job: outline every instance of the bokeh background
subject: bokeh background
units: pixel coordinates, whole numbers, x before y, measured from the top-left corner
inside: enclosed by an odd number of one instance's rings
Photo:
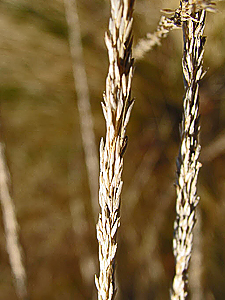
[[[20,238],[25,254],[25,263],[28,276],[28,289],[31,300],[49,299],[78,300],[98,299],[94,284],[94,274],[98,272],[98,248],[95,229],[97,218],[93,215],[82,143],[68,38],[68,32],[63,1],[51,0],[1,0],[0,5],[0,82],[1,140],[5,142],[8,162],[12,177],[13,195],[20,227]],[[124,161],[121,225],[118,236],[117,273],[118,299],[128,300],[135,299],[169,299],[169,292],[174,270],[174,261],[172,251],[173,223],[175,216],[175,198],[176,158],[179,146],[179,124],[181,119],[183,88],[181,64],[182,50],[182,33],[177,29],[143,58],[136,63],[133,85],[133,95],[136,100],[128,128],[129,142]],[[202,166],[199,177],[198,191],[200,196],[198,231],[195,241],[202,259],[196,268],[200,271],[203,300],[225,299],[225,129],[225,4],[219,1],[217,14],[208,13],[205,33],[207,37],[204,65],[207,72],[201,84],[200,95]],[[78,6],[86,71],[88,77],[97,148],[101,137],[105,135],[105,126],[100,104],[105,87],[108,59],[103,35],[107,28],[109,15],[109,0],[78,0]],[[160,18],[160,9],[178,7],[178,1],[136,0],[134,19],[134,45],[149,32],[154,31]],[[1,216],[0,239],[0,300],[17,300],[14,289],[5,241],[3,222]],[[192,265],[190,279],[191,299],[195,299],[195,289],[191,279],[196,276]]]

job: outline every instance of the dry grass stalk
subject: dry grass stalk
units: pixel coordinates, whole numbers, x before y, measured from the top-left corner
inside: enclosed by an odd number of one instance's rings
[[[181,11],[185,11],[186,15],[183,14],[183,27],[184,47],[182,63],[183,69],[185,92],[183,103],[183,116],[181,126],[181,143],[179,155],[177,161],[177,180],[176,187],[177,195],[176,212],[177,214],[174,226],[173,250],[175,258],[175,274],[171,294],[171,299],[176,300],[182,300],[187,298],[187,272],[193,244],[193,229],[195,222],[195,209],[198,203],[199,199],[197,195],[197,180],[199,171],[201,164],[197,161],[200,153],[199,136],[200,125],[199,127],[199,82],[204,75],[203,66],[203,58],[205,39],[203,35],[205,24],[205,10],[199,10],[196,12],[192,3],[184,1],[181,4]]]
[[[14,277],[15,281],[15,287],[17,295],[21,299],[27,299],[27,286],[26,282],[27,278],[25,268],[23,262],[23,252],[19,242],[19,228],[16,217],[15,207],[10,192],[10,184],[11,186],[10,174],[6,162],[4,151],[4,147],[2,143],[0,143],[0,199],[2,208],[4,228],[5,229],[6,245],[11,267],[12,273]]]
[[[169,9],[162,9],[161,12],[168,14],[172,14],[172,17],[161,16],[157,29],[154,33],[148,33],[146,38],[140,40],[134,49],[134,56],[135,60],[143,58],[146,53],[151,50],[156,46],[161,46],[161,39],[166,38],[171,30],[181,28],[182,23],[190,17],[189,13],[190,9],[196,12],[200,10],[204,9],[211,12],[216,12],[215,6],[215,2],[208,0],[194,0],[186,3],[189,5],[180,5],[178,9],[173,10]]]
[[[97,226],[97,236],[99,244],[99,251],[100,273],[99,278],[96,277],[96,285],[98,292],[98,300],[111,300],[115,295],[115,259],[117,248],[117,244],[116,240],[117,230],[120,225],[120,201],[122,186],[122,182],[121,178],[123,167],[123,155],[125,151],[127,143],[126,129],[134,101],[131,98],[131,83],[133,75],[132,40],[132,34],[133,12],[134,0],[111,0],[111,15],[109,23],[109,31],[105,36],[105,40],[108,51],[109,59],[109,69],[106,81],[106,91],[104,95],[104,101],[102,104],[103,111],[106,122],[106,137],[105,144],[102,138],[100,145],[100,177],[99,202],[101,210]]]
[[[97,217],[98,213],[98,174],[99,170],[98,165],[98,159],[97,148],[95,138],[93,120],[90,103],[89,91],[85,66],[83,55],[83,50],[81,40],[80,24],[78,15],[77,10],[77,4],[76,0],[64,0],[66,16],[68,26],[70,49],[72,60],[72,64],[75,87],[77,95],[77,99],[79,115],[80,119],[81,133],[85,157],[85,160],[88,176],[89,185],[91,197],[92,209],[94,217]]]
[[[88,85],[84,59],[80,25],[78,10],[76,0],[64,0],[65,11],[69,35],[69,40],[75,88],[77,96],[78,110],[79,114],[82,140],[83,144],[84,154],[89,184],[91,199],[93,217],[96,219],[99,211],[98,204],[98,174],[99,170],[98,163],[98,158],[95,134],[90,102],[90,95]],[[94,288],[93,281],[93,275],[96,271],[96,262],[84,237],[88,230],[88,221],[85,215],[85,207],[84,202],[75,192],[76,188],[74,178],[79,177],[79,171],[75,168],[70,167],[69,172],[69,183],[71,195],[70,206],[70,210],[73,223],[73,227],[76,240],[80,247],[76,247],[76,253],[79,258],[79,264],[82,280],[88,289]]]

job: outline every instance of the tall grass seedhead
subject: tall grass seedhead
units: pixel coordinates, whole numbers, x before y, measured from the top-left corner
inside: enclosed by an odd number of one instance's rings
[[[133,13],[134,0],[111,0],[111,16],[109,22],[109,30],[105,37],[105,42],[108,50],[109,62],[109,69],[106,81],[106,90],[104,94],[104,100],[102,103],[102,107],[106,123],[106,134],[105,143],[102,138],[100,145],[100,161],[99,196],[100,212],[97,227],[97,236],[99,244],[99,251],[100,273],[99,278],[96,277],[96,284],[98,292],[98,300],[111,300],[115,295],[115,259],[117,248],[117,244],[116,237],[118,228],[120,225],[120,201],[122,186],[123,157],[127,144],[126,129],[134,102],[131,98],[131,83],[133,75],[133,70],[132,45],[133,39],[132,35]]]

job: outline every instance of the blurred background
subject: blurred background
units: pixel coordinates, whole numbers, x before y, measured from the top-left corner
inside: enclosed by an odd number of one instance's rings
[[[55,0],[16,0],[1,0],[0,5],[0,83],[1,139],[6,145],[7,160],[12,177],[13,194],[20,230],[20,239],[25,255],[29,295],[32,300],[48,299],[79,300],[97,299],[93,275],[98,272],[98,249],[95,226],[97,218],[92,209],[91,200],[82,142],[70,52],[67,25],[63,1]],[[182,51],[182,30],[176,30],[136,63],[133,85],[133,95],[136,100],[127,131],[129,142],[124,161],[121,224],[118,236],[117,271],[116,277],[118,290],[117,297],[124,300],[138,299],[168,299],[174,270],[174,261],[172,251],[173,223],[175,218],[175,199],[176,159],[179,147],[179,124],[181,119],[183,90],[181,63]],[[207,73],[202,81],[200,91],[201,137],[202,153],[200,159],[203,165],[199,175],[198,192],[201,198],[198,208],[199,218],[196,228],[195,248],[193,253],[195,264],[190,270],[190,299],[201,300],[196,296],[201,286],[202,300],[221,300],[225,298],[225,156],[225,10],[225,4],[219,1],[217,14],[208,13],[205,33],[207,37],[204,64]],[[78,7],[86,72],[88,80],[97,149],[101,138],[105,133],[105,125],[100,103],[105,86],[108,64],[107,52],[104,42],[104,34],[108,25],[109,11],[109,0],[78,0]],[[134,45],[149,32],[155,31],[163,8],[178,8],[178,1],[138,0],[135,6],[134,23]],[[0,300],[17,300],[13,284],[5,241],[3,221],[1,215],[0,240]]]

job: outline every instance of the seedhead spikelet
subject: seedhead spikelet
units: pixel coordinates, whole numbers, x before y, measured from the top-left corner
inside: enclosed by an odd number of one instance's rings
[[[191,255],[193,240],[193,229],[195,222],[195,210],[200,198],[197,195],[197,181],[199,170],[201,165],[198,160],[201,148],[199,144],[199,82],[204,75],[203,66],[203,58],[205,39],[203,35],[205,24],[205,10],[196,10],[194,4],[183,1],[180,6],[188,8],[184,20],[184,14],[182,21],[183,26],[184,46],[183,57],[182,61],[185,92],[183,103],[183,116],[180,129],[181,139],[181,144],[179,154],[177,161],[177,175],[176,190],[177,194],[176,211],[177,215],[174,225],[174,231],[173,248],[175,259],[175,274],[172,287],[171,296],[171,300],[184,300],[187,296],[187,272]]]
[[[127,143],[126,129],[134,102],[131,98],[131,85],[133,74],[133,68],[132,47],[133,39],[132,35],[133,13],[134,0],[111,0],[111,16],[109,22],[109,30],[105,35],[105,41],[108,52],[109,60],[109,68],[106,80],[106,90],[103,96],[102,108],[106,124],[106,134],[105,143],[102,138],[100,145],[100,157],[99,198],[100,210],[99,219],[97,225],[97,237],[99,244],[99,251],[100,273],[99,278],[95,278],[98,295],[98,300],[111,300],[115,295],[115,259],[117,248],[116,236],[118,228],[120,225],[120,201],[122,186],[123,157]]]

